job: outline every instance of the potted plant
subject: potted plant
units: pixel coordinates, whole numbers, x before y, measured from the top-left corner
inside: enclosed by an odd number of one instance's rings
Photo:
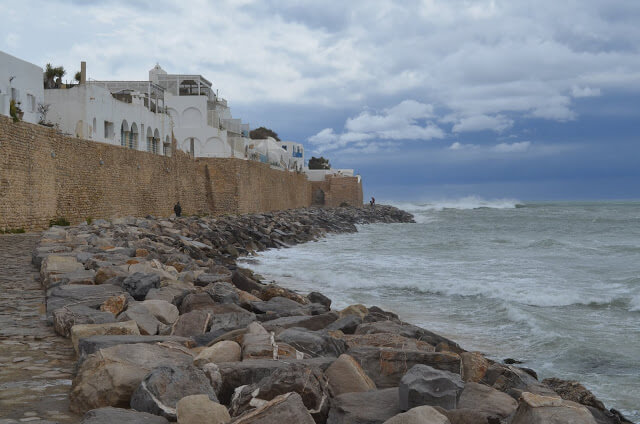
[[[12,99],[10,102],[10,115],[13,119],[14,122],[17,122],[23,119],[24,113],[20,107],[21,102],[16,102]]]

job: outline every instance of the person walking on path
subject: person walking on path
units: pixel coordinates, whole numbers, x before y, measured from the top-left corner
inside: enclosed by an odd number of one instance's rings
[[[181,215],[182,210],[179,200],[174,207],[174,209],[173,209],[176,216],[176,217],[180,217]]]

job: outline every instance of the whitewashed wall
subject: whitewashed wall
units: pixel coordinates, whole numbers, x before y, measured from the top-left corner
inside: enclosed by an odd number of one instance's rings
[[[24,113],[23,120],[32,123],[39,122],[38,105],[44,102],[43,71],[40,67],[0,51],[0,114],[10,116],[10,111],[9,107],[12,96],[12,89],[17,102],[21,102],[19,106]]]

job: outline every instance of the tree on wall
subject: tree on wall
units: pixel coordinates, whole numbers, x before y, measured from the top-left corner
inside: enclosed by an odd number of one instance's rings
[[[260,127],[250,131],[249,135],[251,139],[266,139],[267,137],[271,137],[275,139],[277,141],[281,141],[277,134],[277,133],[270,129],[264,127]]]
[[[331,169],[331,167],[328,159],[326,159],[323,157],[317,158],[312,156],[310,160],[309,158],[308,167],[310,169]]]
[[[44,74],[44,87],[47,89],[56,88],[55,82],[55,78],[61,78],[67,73],[62,66],[56,67],[52,67],[51,63],[47,63]]]
[[[77,71],[75,74],[74,78],[79,84],[81,81],[82,76],[81,71]]]

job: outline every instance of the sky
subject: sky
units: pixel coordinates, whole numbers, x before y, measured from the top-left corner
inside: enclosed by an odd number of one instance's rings
[[[423,201],[475,196],[487,199],[551,200],[640,199],[640,0],[351,0],[347,1],[259,0],[174,1],[164,0],[59,0],[11,2],[0,0],[0,14],[8,31],[0,31],[0,50],[42,66],[48,63],[65,66],[71,79],[85,59],[90,79],[147,80],[149,71],[157,62],[170,73],[202,73],[228,101],[233,115],[254,127],[265,126],[277,132],[282,139],[304,143],[307,157],[325,156],[335,168],[352,168],[363,177],[365,197],[376,196],[376,200]]]

